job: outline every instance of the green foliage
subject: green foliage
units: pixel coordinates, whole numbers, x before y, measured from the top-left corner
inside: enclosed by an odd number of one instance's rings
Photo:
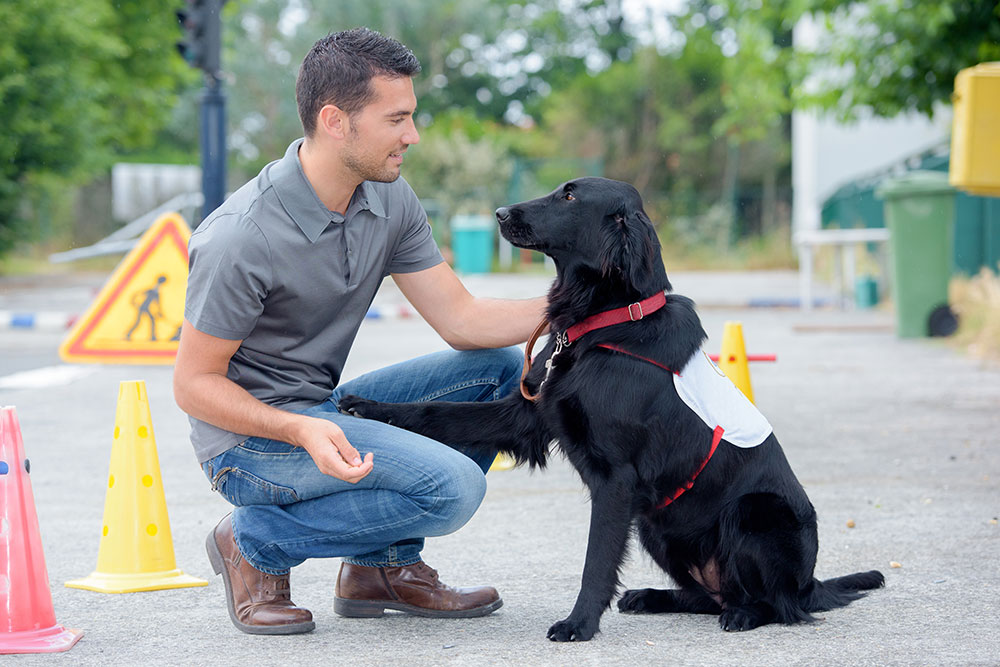
[[[0,174],[0,253],[24,234],[23,225],[33,223],[24,193],[39,181],[51,184],[53,177],[69,182],[107,166],[115,152],[146,145],[169,115],[181,67],[172,54],[172,45],[163,39],[175,19],[159,2],[94,0],[6,0],[0,4],[0,20],[4,36],[0,43]]]
[[[650,48],[638,52],[632,61],[616,63],[598,75],[583,74],[563,90],[554,92],[545,107],[539,134],[553,137],[563,153],[583,158],[601,158],[607,176],[635,184],[657,208],[661,221],[680,215],[691,221],[691,228],[705,230],[711,223],[697,218],[717,204],[728,213],[725,238],[731,237],[733,216],[726,186],[728,176],[750,185],[785,168],[788,158],[787,139],[781,134],[779,113],[768,122],[762,118],[739,119],[735,113],[727,114],[726,97],[735,87],[726,80],[728,60],[716,47],[709,28],[692,29],[681,49],[663,55]],[[732,147],[738,147],[745,159],[737,160]]]
[[[727,87],[724,98],[726,112],[720,122],[723,129],[758,138],[761,130],[794,106],[816,106],[833,112],[843,120],[852,120],[864,112],[887,118],[913,110],[932,117],[936,103],[949,103],[957,71],[982,62],[1000,60],[1000,3],[995,0],[791,0],[692,0],[686,13],[674,22],[687,35],[695,25],[711,29],[718,47],[730,55],[724,64]],[[825,29],[819,44],[809,50],[792,51],[791,30],[801,18],[812,19]]]
[[[296,67],[313,43],[330,32],[365,25],[406,43],[420,60],[424,71],[414,82],[418,99],[418,121],[425,126],[442,113],[463,110],[486,122],[515,124],[536,113],[550,92],[561,88],[585,71],[596,71],[632,52],[633,39],[624,32],[619,0],[577,0],[569,11],[565,0],[439,0],[343,0],[336,2],[308,3],[283,0],[245,0],[224,17],[225,66],[229,75],[231,144],[244,170],[251,173],[281,154],[289,142],[301,134],[293,95]]]
[[[406,157],[405,176],[415,191],[427,198],[434,198],[447,218],[457,214],[490,214],[503,200],[507,181],[511,175],[512,160],[503,141],[504,133],[491,122],[478,120],[469,111],[448,111],[439,115],[431,126],[423,130],[421,143],[411,148]]]
[[[828,73],[820,78],[819,93],[803,95],[803,101],[818,104],[837,113],[842,119],[853,119],[861,109],[870,110],[877,116],[891,117],[911,109],[933,117],[935,103],[949,103],[955,77],[959,70],[982,62],[1000,60],[1000,2],[992,0],[869,0],[862,3],[846,3],[831,9],[825,16],[829,37],[812,59],[809,69],[815,73]]]

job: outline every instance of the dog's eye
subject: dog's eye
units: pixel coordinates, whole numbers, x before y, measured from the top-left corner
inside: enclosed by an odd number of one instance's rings
[[[572,201],[576,200],[576,198],[571,191],[567,191],[564,195],[564,199],[568,201]]]

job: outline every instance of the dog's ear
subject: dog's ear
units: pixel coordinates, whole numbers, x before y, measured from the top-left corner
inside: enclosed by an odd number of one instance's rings
[[[652,224],[640,203],[630,201],[631,198],[623,198],[617,205],[613,206],[603,221],[602,232],[601,272],[604,277],[621,279],[629,287],[640,293],[662,289],[671,290],[667,282],[660,255],[660,244]]]

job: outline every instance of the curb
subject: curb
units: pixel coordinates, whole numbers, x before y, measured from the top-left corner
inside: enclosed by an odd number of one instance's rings
[[[80,315],[71,313],[46,311],[40,312],[29,312],[0,310],[0,330],[13,329],[58,331],[67,330],[75,324]],[[411,306],[401,304],[392,306],[371,306],[365,316],[365,320],[386,320],[419,318],[419,315]]]
[[[396,319],[407,319],[414,318],[419,319],[420,315],[410,306],[406,304],[399,304],[395,305],[385,306],[371,305],[365,316],[365,320]]]
[[[78,318],[78,315],[61,312],[25,312],[0,310],[0,329],[64,330],[71,328]]]

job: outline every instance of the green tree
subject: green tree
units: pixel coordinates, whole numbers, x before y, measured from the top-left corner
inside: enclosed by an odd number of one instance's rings
[[[785,0],[692,0],[686,13],[675,20],[682,32],[694,25],[709,25],[714,30],[718,47],[732,57],[727,67],[742,72],[742,76],[727,76],[731,87],[726,100],[727,115],[734,114],[726,123],[756,118],[767,119],[786,112],[793,106],[815,106],[835,113],[844,120],[854,119],[861,112],[887,117],[914,110],[932,117],[936,103],[949,103],[955,75],[962,69],[982,62],[1000,60],[1000,2],[994,0]],[[792,29],[803,17],[821,26],[819,44],[792,50]]]
[[[554,91],[547,102],[540,132],[552,136],[557,144],[552,153],[603,160],[606,175],[635,184],[657,210],[660,220],[690,218],[692,231],[707,227],[696,220],[714,206],[718,208],[713,218],[720,229],[710,234],[726,245],[733,233],[735,195],[739,189],[761,193],[761,224],[770,225],[774,220],[776,190],[789,161],[788,138],[783,133],[782,103],[760,99],[751,100],[746,111],[737,102],[749,93],[741,77],[764,67],[752,58],[727,56],[719,46],[716,27],[697,20],[685,27],[678,47],[662,54],[652,47],[640,50],[632,60],[618,62],[596,75],[583,74],[563,90]]]
[[[289,2],[285,0],[245,0],[225,20],[227,47],[225,67],[229,74],[231,144],[246,171],[253,171],[277,156],[301,131],[294,102],[294,82],[297,65],[315,41],[329,32],[365,25],[398,39],[412,49],[424,67],[416,82],[419,121],[423,127],[445,112],[471,113],[476,119],[498,123],[526,122],[552,90],[558,90],[584,71],[598,71],[631,53],[633,39],[625,32],[619,0],[536,0],[532,3],[521,0],[351,0],[325,3]]]
[[[958,70],[983,62],[1000,60],[1000,3],[996,0],[873,0],[849,3],[814,1],[814,8],[824,20],[828,33],[809,58],[803,71],[813,76],[814,92],[802,92],[802,101],[829,109],[845,120],[853,118],[862,110],[869,110],[877,116],[890,117],[906,111],[916,111],[932,117],[937,103],[949,104]]]
[[[148,144],[169,116],[185,67],[174,52],[172,35],[177,32],[175,16],[153,0],[6,0],[0,4],[0,25],[4,26],[0,47],[0,180],[0,253],[27,233],[23,205],[26,193],[38,181],[50,181],[53,176],[68,182],[90,175],[107,166],[115,154]]]

